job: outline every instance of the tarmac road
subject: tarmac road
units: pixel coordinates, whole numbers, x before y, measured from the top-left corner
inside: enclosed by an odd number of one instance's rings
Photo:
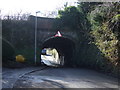
[[[76,68],[47,68],[47,69],[40,71],[27,75],[24,76],[20,81],[15,84],[15,88],[29,88],[27,87],[32,88],[118,88],[118,80],[115,78],[108,76],[105,75],[101,73],[99,73],[95,71],[86,69]]]
[[[2,68],[2,88],[12,88],[14,84],[17,80],[17,78],[18,80],[20,76],[27,72],[34,70],[44,68],[42,67],[25,67],[23,68]]]

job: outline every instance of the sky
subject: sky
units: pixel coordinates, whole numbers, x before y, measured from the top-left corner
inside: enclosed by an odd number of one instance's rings
[[[76,0],[1,0],[0,5],[0,11],[1,15],[12,15],[20,12],[23,13],[31,13],[31,15],[35,15],[36,11],[40,11],[41,13],[41,14],[39,12],[38,16],[42,14],[43,13],[54,11],[61,8],[67,1],[68,3],[68,4],[72,6],[77,4],[73,3],[78,1]]]

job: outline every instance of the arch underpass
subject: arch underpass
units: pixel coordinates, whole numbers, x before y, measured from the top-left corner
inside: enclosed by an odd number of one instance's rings
[[[47,48],[54,48],[59,52],[57,53],[61,56],[64,56],[64,66],[70,66],[71,64],[71,60],[73,60],[74,53],[75,51],[75,45],[74,41],[73,41],[70,39],[63,37],[54,37],[50,38],[44,41],[44,43],[42,45],[42,49]]]

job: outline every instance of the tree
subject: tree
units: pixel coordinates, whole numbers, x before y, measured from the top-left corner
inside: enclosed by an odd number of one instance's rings
[[[82,29],[84,20],[84,15],[78,11],[77,7],[73,6],[69,6],[71,7],[65,7],[65,9],[63,10],[59,10],[58,13],[58,18],[57,16],[58,23],[57,23],[59,27],[57,28],[63,28],[67,27],[71,29],[76,30]]]
[[[94,38],[94,42],[95,44],[107,59],[114,64],[118,63],[119,57],[118,58],[119,48],[119,41],[118,43],[119,39],[119,35],[118,37],[119,33],[120,19],[119,9],[120,11],[120,4],[118,3],[106,3],[101,6],[98,6],[91,12],[89,18],[90,16],[90,21],[92,26],[91,35]]]

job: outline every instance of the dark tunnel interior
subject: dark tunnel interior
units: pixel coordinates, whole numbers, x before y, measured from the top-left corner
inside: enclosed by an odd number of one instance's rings
[[[44,48],[55,48],[57,50],[59,54],[64,56],[64,66],[70,66],[71,62],[71,61],[73,58],[75,47],[75,43],[71,40],[67,38],[59,37],[54,37],[56,38],[52,38],[44,42],[42,46],[42,50]]]

